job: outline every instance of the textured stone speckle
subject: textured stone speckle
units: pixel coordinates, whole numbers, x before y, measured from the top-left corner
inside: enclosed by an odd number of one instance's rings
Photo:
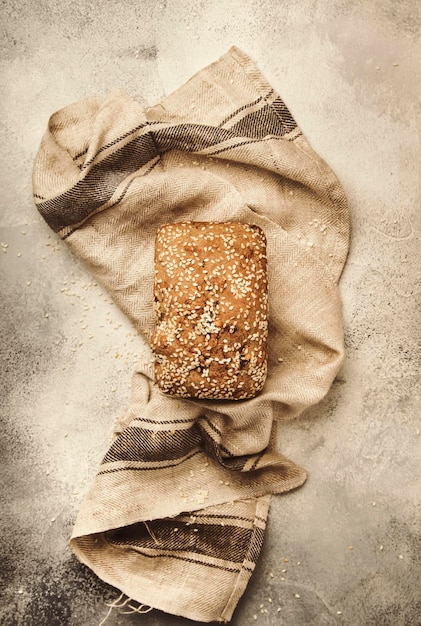
[[[273,500],[265,546],[257,570],[232,620],[233,626],[257,624],[291,626],[415,626],[420,623],[421,537],[421,401],[419,328],[421,323],[420,200],[420,8],[413,0],[364,2],[299,0],[157,1],[112,0],[106,3],[4,0],[0,6],[1,162],[0,259],[1,445],[0,623],[5,626],[99,626],[119,592],[102,582],[70,554],[68,540],[79,504],[107,447],[113,425],[128,400],[131,372],[147,349],[128,323],[62,242],[58,241],[37,215],[31,196],[31,166],[49,117],[58,108],[91,95],[104,95],[117,86],[150,106],[235,44],[251,56],[284,99],[313,147],[327,160],[342,181],[349,200],[352,220],[351,250],[341,283],[347,359],[327,398],[296,421],[279,426],[280,450],[307,469],[310,477],[303,488]],[[105,625],[187,626],[188,621],[154,611],[140,617],[113,610]]]

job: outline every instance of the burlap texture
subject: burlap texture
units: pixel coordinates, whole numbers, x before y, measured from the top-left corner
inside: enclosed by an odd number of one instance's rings
[[[302,485],[306,472],[277,452],[275,424],[299,414],[326,394],[343,360],[343,330],[338,282],[348,250],[348,214],[343,190],[329,167],[310,147],[282,100],[266,81],[252,61],[235,47],[219,60],[203,70],[159,104],[145,110],[124,92],[113,92],[104,100],[94,97],[72,105],[52,115],[36,160],[33,177],[35,203],[45,219],[98,279],[144,337],[150,337],[153,326],[153,267],[154,237],[159,224],[184,220],[233,220],[258,224],[265,232],[268,245],[269,296],[269,372],[263,391],[255,398],[242,402],[180,400],[164,396],[154,385],[151,365],[143,362],[133,376],[132,400],[115,427],[115,436],[77,518],[70,545],[77,556],[106,581],[141,603],[198,621],[229,621],[252,573],[261,548],[270,497]]]

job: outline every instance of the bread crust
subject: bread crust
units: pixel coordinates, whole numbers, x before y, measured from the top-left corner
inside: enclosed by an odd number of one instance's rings
[[[156,323],[151,343],[155,358],[155,380],[163,392],[173,396],[215,399],[245,399],[255,396],[263,387],[267,372],[267,348],[268,314],[266,239],[261,227],[235,222],[179,222],[162,225],[156,233],[154,298]]]

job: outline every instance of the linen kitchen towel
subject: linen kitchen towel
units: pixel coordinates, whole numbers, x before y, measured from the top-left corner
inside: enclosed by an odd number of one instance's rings
[[[34,202],[47,223],[84,263],[146,340],[153,331],[154,236],[160,224],[178,221],[238,221],[260,225],[267,238],[269,297],[268,374],[264,388],[256,397],[242,401],[187,400],[165,396],[155,387],[151,364],[141,363],[133,376],[131,402],[117,422],[113,438],[79,512],[71,539],[71,548],[98,576],[142,604],[201,622],[229,621],[254,569],[262,545],[270,497],[301,486],[306,478],[305,471],[278,452],[276,427],[324,398],[341,365],[344,353],[341,305],[338,282],[347,255],[349,234],[347,204],[342,187],[328,165],[312,150],[285,104],[247,55],[235,47],[155,106],[144,109],[128,95],[117,90],[104,99],[92,97],[57,111],[50,119],[35,162],[33,176]]]

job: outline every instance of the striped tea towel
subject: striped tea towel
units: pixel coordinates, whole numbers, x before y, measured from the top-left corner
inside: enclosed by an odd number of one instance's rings
[[[318,402],[327,392],[343,360],[343,334],[338,283],[348,249],[348,213],[343,190],[329,167],[310,147],[283,101],[246,54],[233,47],[222,58],[203,70],[158,105],[145,109],[125,93],[115,91],[106,98],[91,97],[52,114],[35,163],[33,181],[35,203],[43,218],[85,264],[147,340],[153,329],[153,260],[155,231],[162,223],[185,220],[210,221],[232,220],[258,224],[267,236],[269,284],[269,372],[263,391],[255,398],[241,402],[182,400],[164,396],[154,385],[152,368],[142,362],[133,376],[132,400],[115,427],[114,437],[78,515],[71,540],[72,549],[98,576],[140,603],[198,621],[229,621],[254,569],[262,545],[270,497],[302,485],[306,472],[277,452],[275,425]]]

